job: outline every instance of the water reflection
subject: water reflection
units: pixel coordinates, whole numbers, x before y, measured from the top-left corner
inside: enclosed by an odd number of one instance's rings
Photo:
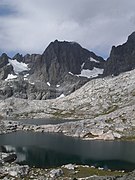
[[[70,163],[83,164],[94,165],[100,167],[115,169],[127,169],[131,170],[135,168],[135,158],[134,154],[135,150],[135,142],[106,141],[86,141],[74,138],[68,137],[58,134],[39,133],[27,132],[17,132],[0,136],[0,145],[6,145],[5,148],[9,151],[14,150],[17,154],[17,161],[25,164],[29,164],[30,166],[45,167],[59,166],[60,165]]]

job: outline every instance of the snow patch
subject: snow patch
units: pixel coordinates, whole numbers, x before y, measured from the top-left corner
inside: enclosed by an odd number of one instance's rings
[[[90,78],[97,77],[99,75],[103,74],[104,69],[102,69],[94,67],[93,70],[85,69],[82,70],[80,75],[77,75],[77,76]]]
[[[29,76],[29,74],[25,74],[24,77],[25,78]]]
[[[94,59],[95,58],[90,57],[90,61],[93,62],[99,63],[100,62]]]
[[[82,70],[85,64],[84,62],[81,66],[81,68]]]
[[[75,75],[73,73],[69,72],[67,72],[71,75]]]
[[[19,62],[16,60],[14,60],[8,59],[9,62],[13,67],[14,72],[17,74],[24,71],[28,71],[29,69],[27,64],[20,62]]]
[[[6,81],[10,80],[18,78],[17,77],[17,75],[9,74],[8,73],[8,77],[4,80]]]
[[[33,82],[32,82],[28,82],[32,85],[36,84]]]
[[[51,83],[47,82],[47,85],[50,86],[50,84]]]
[[[63,95],[62,93],[60,96],[55,99],[57,99],[65,97],[64,93]]]

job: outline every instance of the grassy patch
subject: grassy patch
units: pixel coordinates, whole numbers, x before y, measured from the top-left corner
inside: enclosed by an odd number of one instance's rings
[[[89,168],[85,167],[79,167],[78,170],[79,170],[78,175],[78,177],[85,177],[94,175],[103,176],[116,176],[124,174],[122,172],[114,171],[100,170],[96,168],[87,167]]]
[[[131,92],[132,96],[135,96],[135,90],[134,90]]]
[[[124,136],[119,140],[128,141],[135,141],[135,136]]]
[[[108,108],[103,110],[103,111],[98,114],[98,113],[94,115],[94,118],[104,115],[106,115],[112,112],[113,112],[118,109],[118,106],[116,105],[111,105],[113,106],[109,106]],[[102,109],[102,106],[101,107]]]
[[[118,109],[118,106],[117,105],[113,105],[111,106],[110,106],[106,109],[103,111],[104,112],[99,115],[105,115],[110,113],[113,112]]]
[[[62,168],[60,167],[58,168],[62,169],[63,173],[64,174],[56,178],[58,180],[65,180],[70,178],[72,179],[76,178],[76,179],[80,178],[84,178],[89,177],[94,175],[101,176],[121,176],[125,174],[125,173],[120,172],[116,171],[112,171],[102,170],[96,168],[81,166],[79,166],[74,169],[76,170],[70,170],[63,167]],[[53,168],[48,169],[32,168],[27,175],[22,179],[26,180],[33,179],[40,177],[44,178],[45,180],[48,177],[49,173]],[[21,179],[20,177],[19,179]]]
[[[58,110],[53,113],[51,114],[56,118],[67,118],[73,116],[75,114],[75,110],[66,111],[62,110]]]
[[[64,168],[62,168],[63,172],[64,172],[63,177],[78,178],[83,178],[95,175],[100,176],[120,176],[124,174],[122,172],[114,171],[101,170],[96,168],[86,167],[82,166],[78,166],[80,167],[75,168],[75,171],[66,169]]]

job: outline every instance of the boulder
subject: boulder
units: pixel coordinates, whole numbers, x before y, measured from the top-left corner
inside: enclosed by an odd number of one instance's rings
[[[55,179],[56,178],[62,175],[63,175],[63,173],[62,169],[54,169],[50,171],[49,174],[50,177]]]
[[[8,168],[7,167],[8,174],[14,177],[22,178],[26,176],[28,174],[29,170],[29,166],[27,165],[21,166],[17,165],[13,165],[15,166],[12,166]]]
[[[69,170],[75,170],[75,165],[71,164],[66,164],[68,165],[64,165],[63,167]]]
[[[16,160],[17,159],[17,155],[15,154],[11,154],[6,157],[2,159],[4,160],[2,161],[10,163]]]

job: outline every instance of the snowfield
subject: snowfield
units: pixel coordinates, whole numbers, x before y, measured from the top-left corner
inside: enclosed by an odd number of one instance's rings
[[[29,69],[27,64],[20,62],[19,62],[16,60],[14,60],[8,59],[9,62],[13,67],[14,72],[17,74],[24,71],[28,71]]]
[[[94,67],[94,69],[92,70],[86,69],[82,69],[81,74],[76,76],[91,78],[99,76],[97,75],[102,75],[104,70],[105,69],[102,69]]]
[[[95,58],[90,57],[90,61],[93,62],[99,63],[100,62],[94,59]]]
[[[59,99],[65,97],[64,93],[63,95],[62,93],[60,96],[55,99]]]
[[[50,86],[51,86],[50,82],[47,82],[47,85]]]
[[[17,77],[17,75],[9,74],[8,73],[8,77],[4,80],[7,81],[12,79],[16,79]]]

